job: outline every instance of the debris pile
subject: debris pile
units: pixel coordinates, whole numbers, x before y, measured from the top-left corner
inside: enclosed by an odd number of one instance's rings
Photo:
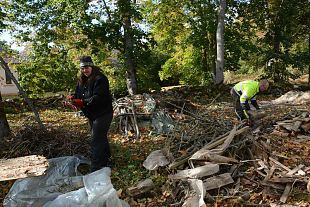
[[[122,132],[124,136],[128,137],[133,135],[135,139],[140,137],[140,131],[137,119],[142,117],[148,119],[149,119],[152,113],[155,109],[156,104],[155,100],[149,95],[147,94],[139,95],[141,94],[133,96],[121,98],[113,102],[114,117],[118,120],[118,129]]]
[[[150,195],[168,199],[159,203],[167,202],[171,206],[206,206],[207,202],[215,203],[219,206],[224,206],[224,202],[235,202],[225,206],[278,206],[271,203],[289,203],[296,189],[310,192],[309,147],[309,129],[310,115],[309,106],[291,102],[297,105],[290,105],[286,102],[281,103],[269,102],[259,111],[253,115],[257,121],[255,126],[250,127],[243,124],[237,125],[232,123],[234,114],[231,105],[226,103],[213,103],[215,99],[210,104],[200,105],[188,99],[179,98],[176,93],[158,100],[147,94],[121,98],[114,102],[114,117],[118,124],[118,127],[126,137],[146,139],[141,134],[145,132],[149,134],[155,133],[162,135],[160,141],[165,140],[164,147],[151,153],[144,162],[143,166],[150,171],[150,177],[144,177],[132,187],[125,186],[129,198],[138,201],[142,205],[139,200],[146,199]],[[64,117],[54,120],[55,125],[49,125],[48,131],[43,133],[32,127],[24,126],[18,135],[18,140],[6,154],[11,157],[27,154],[43,154],[49,157],[56,157],[63,154],[81,154],[88,155],[89,150],[87,126],[76,125],[77,129],[65,130],[61,127],[65,122],[65,113]],[[294,149],[302,144],[302,153],[290,154],[282,149]],[[128,165],[122,153],[118,161],[124,161],[124,165]],[[147,141],[151,141],[153,147],[153,137],[147,137]],[[288,133],[281,137],[279,133]],[[138,156],[143,159],[145,153]],[[156,176],[164,179],[159,181]],[[156,194],[160,189],[162,194]],[[79,124],[82,120],[76,120]],[[287,144],[284,148],[281,144]],[[301,204],[297,206],[308,206]],[[140,168],[140,158],[138,164]],[[295,142],[299,143],[291,145]]]
[[[305,104],[310,103],[310,91],[305,92],[299,91],[290,91],[288,92],[277,99],[273,100],[272,103],[275,104]]]
[[[165,167],[169,178],[164,188],[171,193],[175,206],[205,206],[205,200],[215,200],[219,194],[225,197],[240,200],[250,206],[258,201],[251,200],[249,188],[261,189],[263,196],[267,196],[272,192],[276,191],[280,198],[280,202],[285,203],[291,192],[294,185],[299,184],[306,186],[309,181],[310,171],[310,167],[305,164],[300,164],[296,166],[287,166],[281,163],[281,156],[274,154],[271,148],[269,138],[256,134],[252,128],[243,124],[236,126],[231,130],[232,124],[219,117],[213,117],[206,113],[195,113],[182,109],[182,114],[175,114],[171,117],[179,117],[178,121],[174,124],[175,127],[172,133],[167,134],[166,144],[162,150],[158,150],[151,153],[144,162],[143,165],[148,170],[156,172],[159,168]],[[290,130],[291,133],[299,133],[306,137],[309,132],[310,110],[303,112],[290,120],[278,122],[275,131],[280,128],[284,130]],[[146,193],[143,189],[140,193]],[[173,107],[180,109],[177,105]],[[135,191],[135,195],[140,194]]]
[[[280,198],[280,202],[284,203],[286,202],[293,188],[296,183],[300,183],[306,185],[307,185],[309,177],[310,171],[310,167],[306,167],[304,164],[300,164],[292,169],[290,167],[286,166],[273,158],[269,157],[268,161],[258,160],[259,167],[256,168],[256,172],[263,178],[259,183],[264,186],[264,190],[265,194],[271,194],[273,190],[279,190],[283,192]]]
[[[310,140],[310,137],[305,135],[310,133],[310,115],[309,111],[304,111],[301,115],[294,117],[290,119],[287,119],[283,121],[276,122],[275,128],[272,134],[275,135],[282,137],[295,136],[300,140],[303,139]]]
[[[128,97],[124,97],[117,100],[113,103],[115,121],[118,123],[118,129],[122,132],[123,136],[127,137],[132,137],[138,139],[143,131],[152,131],[158,134],[167,133],[173,129],[172,120],[168,113],[156,107],[156,102],[154,98],[150,95],[145,93],[146,94],[140,95],[140,94]]]

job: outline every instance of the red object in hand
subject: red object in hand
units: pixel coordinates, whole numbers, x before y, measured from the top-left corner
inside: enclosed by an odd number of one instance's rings
[[[73,100],[74,98],[74,96],[70,95],[66,96],[66,99],[69,100]]]
[[[78,108],[82,108],[84,105],[83,100],[81,99],[72,99],[72,104]]]
[[[67,101],[63,101],[63,106],[66,107],[70,105],[72,105]]]

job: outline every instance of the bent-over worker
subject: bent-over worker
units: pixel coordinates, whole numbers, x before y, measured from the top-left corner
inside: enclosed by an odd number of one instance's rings
[[[237,116],[238,120],[250,119],[248,112],[251,108],[250,109],[249,100],[253,106],[258,110],[259,110],[259,105],[258,105],[256,100],[256,96],[259,92],[263,92],[267,90],[269,86],[269,82],[265,79],[263,79],[259,81],[250,80],[242,81],[238,83],[232,88],[230,92],[233,97],[234,101],[235,112]]]

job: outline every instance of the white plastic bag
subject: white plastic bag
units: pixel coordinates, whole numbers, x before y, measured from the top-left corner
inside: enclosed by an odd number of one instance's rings
[[[90,163],[86,160],[76,156],[67,156],[48,160],[49,162],[49,167],[45,175],[41,176],[21,179],[16,181],[5,198],[3,203],[4,207],[19,207],[29,206],[34,207],[38,206],[51,207],[74,207],[78,206],[119,207],[125,207],[129,205],[119,199],[110,179],[111,172],[110,168],[104,168],[84,176],[79,173],[77,169],[78,165],[82,163]]]

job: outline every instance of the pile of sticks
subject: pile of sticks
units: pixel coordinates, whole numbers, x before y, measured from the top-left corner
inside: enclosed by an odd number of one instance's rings
[[[241,200],[249,205],[252,205],[249,194],[253,191],[242,184],[250,183],[251,187],[255,186],[256,189],[262,189],[267,195],[270,189],[279,191],[281,196],[280,202],[285,203],[295,183],[308,183],[310,172],[309,167],[301,164],[293,167],[287,167],[279,161],[277,156],[273,155],[269,140],[254,133],[252,128],[242,125],[234,126],[232,130],[230,125],[219,117],[212,117],[205,113],[193,113],[182,108],[182,113],[187,115],[180,121],[175,124],[175,130],[167,136],[165,147],[161,150],[168,161],[166,167],[169,179],[166,186],[171,194],[175,202],[172,206],[205,206],[205,200],[213,200],[217,198],[219,192],[229,198],[233,198]],[[298,128],[308,132],[309,113],[303,113],[294,119],[293,126],[298,124]],[[288,126],[288,121],[286,121],[284,126]],[[160,162],[156,163],[166,163],[163,160]]]
[[[272,134],[282,137],[295,136],[293,137],[297,136],[297,138],[303,139],[310,140],[309,134],[310,132],[310,111],[306,111],[299,115],[294,117],[290,119],[287,119],[283,121],[276,122],[275,128]]]
[[[307,184],[310,180],[308,182],[309,176],[305,176],[310,174],[310,167],[306,167],[304,164],[300,164],[292,169],[290,167],[286,166],[277,160],[271,157],[269,157],[267,161],[259,160],[258,163],[258,167],[256,168],[256,172],[263,177],[263,180],[259,182],[264,186],[265,193],[267,193],[274,189],[279,190],[283,192],[280,198],[280,202],[284,203],[286,202],[292,190],[295,183],[303,183]]]

